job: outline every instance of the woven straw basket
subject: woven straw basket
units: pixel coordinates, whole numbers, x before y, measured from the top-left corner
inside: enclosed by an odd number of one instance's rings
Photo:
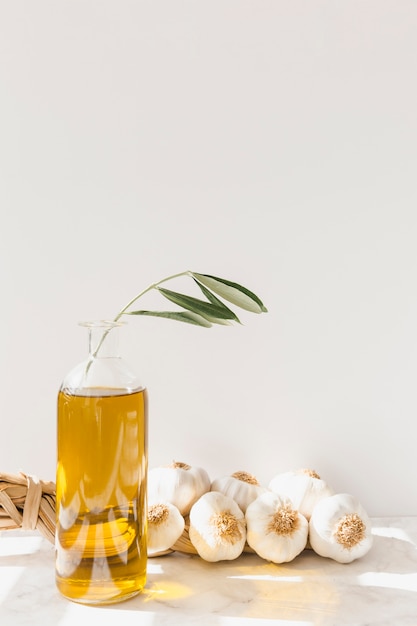
[[[37,530],[49,541],[53,543],[55,532],[55,512],[56,492],[54,483],[41,481],[35,476],[21,473],[17,475],[0,473],[0,530],[18,529],[29,530]]]

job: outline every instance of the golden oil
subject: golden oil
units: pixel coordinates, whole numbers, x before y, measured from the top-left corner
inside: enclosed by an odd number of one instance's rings
[[[89,388],[88,395],[71,394],[61,389],[58,395],[57,478],[56,583],[61,594],[69,599],[84,603],[109,603],[121,601],[139,593],[146,583],[147,548],[146,535],[147,427],[147,393],[145,389],[113,396],[114,390]]]

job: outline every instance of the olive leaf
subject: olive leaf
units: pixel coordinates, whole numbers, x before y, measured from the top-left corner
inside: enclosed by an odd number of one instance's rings
[[[151,316],[165,318],[175,320],[192,324],[205,327],[211,327],[212,323],[208,319],[190,311],[158,311],[138,310],[129,312],[126,314],[138,316],[140,315],[145,316]]]
[[[205,274],[191,273],[195,280],[233,304],[251,312],[257,313],[266,312],[268,311],[260,299],[251,291],[239,284],[228,280]]]
[[[205,317],[212,319],[228,320],[230,319],[235,320],[236,316],[231,310],[224,306],[204,301],[200,299],[175,292],[159,287],[157,287],[158,291],[169,300],[176,304]]]
[[[209,301],[227,310],[231,314],[233,315],[233,318],[229,318],[239,323],[241,322],[238,317],[220,300],[208,289],[202,284],[197,281],[193,276],[194,281]]]

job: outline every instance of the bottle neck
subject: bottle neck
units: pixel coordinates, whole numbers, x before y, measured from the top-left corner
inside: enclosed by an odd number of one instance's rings
[[[79,325],[87,328],[89,339],[89,356],[71,370],[64,379],[61,386],[61,390],[70,395],[90,396],[113,395],[123,395],[145,389],[136,374],[119,354],[118,343],[120,328],[125,323],[103,322],[84,322]]]
[[[95,322],[84,322],[80,324],[88,329],[88,345],[89,359],[115,358],[119,357],[119,332],[122,325],[121,323],[102,321]]]

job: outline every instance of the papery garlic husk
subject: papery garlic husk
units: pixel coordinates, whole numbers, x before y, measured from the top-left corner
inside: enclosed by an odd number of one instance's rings
[[[247,543],[261,558],[276,563],[284,563],[292,560],[302,552],[306,546],[308,537],[308,522],[304,516],[294,508],[290,500],[272,492],[266,492],[249,505],[246,512],[247,534]]]
[[[313,550],[321,556],[330,558],[340,563],[349,563],[365,555],[371,548],[373,543],[372,528],[370,519],[364,508],[354,496],[343,493],[324,498],[315,507],[309,522],[309,541]]]
[[[323,498],[334,494],[334,490],[312,469],[299,469],[278,474],[271,480],[268,486],[270,490],[284,497],[288,498],[292,501],[294,508],[298,510],[308,521],[316,504]]]
[[[190,522],[189,533],[190,540],[200,557],[207,561],[213,562],[236,559],[243,551],[246,540],[246,526],[244,514],[235,501],[230,497],[215,491],[210,491],[201,496],[199,500],[192,506],[189,518]]]
[[[217,478],[211,483],[211,491],[218,491],[234,499],[242,511],[245,512],[249,504],[255,500],[258,496],[268,490],[260,484],[256,477],[249,473],[244,471],[240,471],[234,473],[229,476],[225,476]]]
[[[209,491],[211,482],[207,472],[202,468],[175,461],[170,465],[152,468],[148,472],[148,479],[147,483],[148,491],[148,498],[150,502],[168,502],[176,506],[179,510],[182,516],[186,516],[189,512],[192,506],[202,494]]]
[[[185,520],[176,506],[166,502],[158,502],[160,503],[149,504],[148,508],[147,527],[147,532],[148,554],[151,556],[157,553],[164,552],[170,549],[181,536],[184,530],[185,524]]]

